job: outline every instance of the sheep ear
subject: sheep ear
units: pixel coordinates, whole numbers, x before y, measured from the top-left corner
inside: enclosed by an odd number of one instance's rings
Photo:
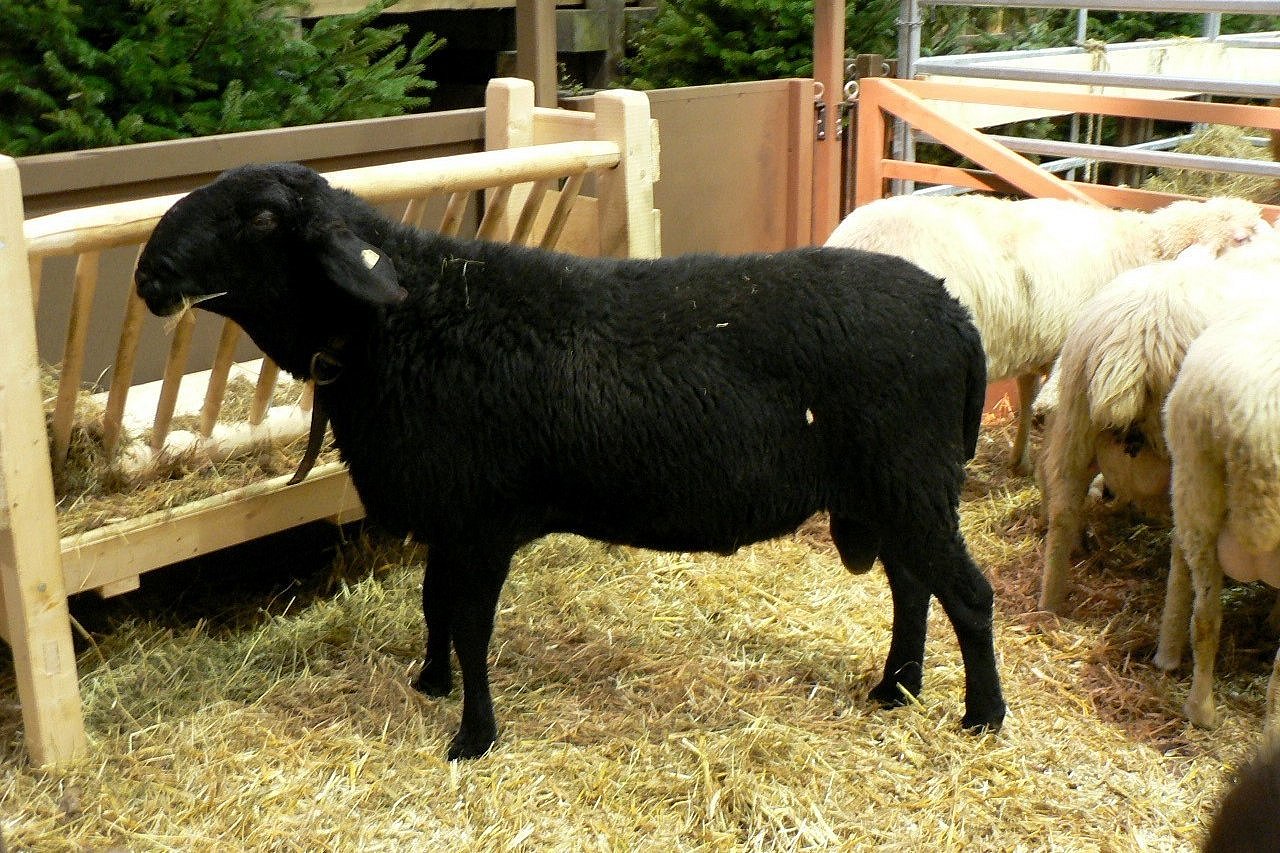
[[[398,275],[391,260],[378,249],[362,240],[345,227],[329,228],[320,246],[319,259],[326,276],[342,290],[367,303],[379,306],[393,306],[404,300],[408,294],[398,283]]]

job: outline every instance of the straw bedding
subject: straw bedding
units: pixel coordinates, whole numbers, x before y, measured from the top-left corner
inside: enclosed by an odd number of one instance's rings
[[[420,548],[348,530],[345,542],[326,532],[249,546],[193,569],[147,575],[139,592],[106,602],[77,598],[72,611],[86,628],[79,661],[92,756],[54,773],[25,767],[11,669],[0,667],[0,835],[11,850],[811,850],[1184,850],[1197,844],[1222,788],[1257,743],[1273,640],[1259,633],[1270,598],[1238,589],[1226,613],[1218,695],[1223,723],[1215,732],[1192,730],[1179,716],[1187,675],[1163,676],[1150,665],[1168,555],[1167,531],[1114,514],[1095,518],[1092,553],[1076,570],[1072,609],[1062,620],[1033,612],[1043,534],[1035,485],[1003,470],[1011,424],[1006,416],[988,423],[964,499],[963,520],[972,549],[997,588],[997,645],[1011,713],[1002,732],[974,737],[958,729],[963,676],[953,636],[940,612],[933,613],[922,701],[887,713],[864,702],[887,650],[891,605],[881,573],[853,578],[842,569],[819,520],[786,538],[744,549],[730,558],[648,552],[555,535],[520,552],[502,601],[490,659],[501,730],[493,752],[474,762],[449,765],[443,755],[460,713],[458,697],[430,702],[407,686],[421,662]]]

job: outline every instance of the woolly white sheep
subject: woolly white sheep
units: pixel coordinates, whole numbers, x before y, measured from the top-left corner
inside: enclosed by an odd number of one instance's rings
[[[1279,304],[1210,326],[1191,344],[1166,405],[1166,426],[1172,462],[1172,499],[1175,530],[1168,591],[1156,662],[1163,669],[1172,670],[1179,664],[1187,633],[1190,592],[1194,588],[1194,615],[1190,618],[1194,677],[1184,711],[1193,724],[1210,727],[1216,719],[1211,686],[1221,624],[1221,591],[1224,574],[1240,582],[1263,581],[1280,589],[1280,308]],[[1268,730],[1280,723],[1276,712],[1280,697],[1280,660],[1277,656],[1267,693],[1266,718]]]
[[[1070,553],[1080,538],[1086,492],[1097,465],[1110,491],[1120,500],[1155,516],[1168,514],[1169,464],[1161,410],[1189,345],[1210,323],[1246,306],[1275,301],[1280,290],[1280,242],[1269,228],[1261,228],[1258,239],[1215,260],[1205,251],[1125,272],[1084,306],[1066,338],[1052,381],[1058,403],[1048,412],[1048,431],[1039,471],[1048,523],[1039,607],[1057,611],[1064,598]]]
[[[1047,199],[1008,200],[976,195],[948,197],[902,196],[875,201],[852,212],[834,231],[825,244],[897,254],[946,279],[947,289],[972,312],[986,351],[989,382],[1017,377],[1021,411],[1010,464],[1020,472],[1030,471],[1029,429],[1031,404],[1039,377],[1050,368],[1083,304],[1122,271],[1169,258],[1198,242],[1217,252],[1246,241],[1261,218],[1258,205],[1234,198],[1178,201],[1151,213],[1115,210],[1076,202]]]

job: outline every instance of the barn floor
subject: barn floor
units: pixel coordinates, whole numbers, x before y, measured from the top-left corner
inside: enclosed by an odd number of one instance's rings
[[[971,547],[997,588],[997,643],[1010,715],[1001,733],[974,737],[960,731],[962,673],[954,638],[938,607],[933,615],[921,702],[886,713],[864,702],[888,648],[890,606],[882,574],[852,577],[843,571],[820,523],[729,557],[657,554],[556,536],[521,551],[502,603],[490,660],[501,731],[497,747],[482,760],[452,765],[443,759],[461,702],[426,700],[407,687],[421,661],[420,552],[349,532],[345,544],[316,529],[210,560],[194,571],[152,573],[137,593],[106,602],[72,602],[86,635],[79,657],[92,756],[55,773],[25,767],[11,667],[0,662],[0,835],[8,850],[798,850],[824,848],[904,850],[1188,850],[1197,845],[1221,788],[1257,743],[1274,641],[1259,630],[1272,599],[1259,590],[1229,590],[1217,697],[1222,723],[1213,733],[1190,729],[1179,716],[1188,673],[1167,677],[1150,667],[1167,558],[1167,532],[1114,513],[1096,519],[1091,553],[1077,571],[1068,614],[1061,619],[1033,612],[1043,531],[1033,482],[1004,474],[1009,424],[989,423],[967,490],[963,519]]]

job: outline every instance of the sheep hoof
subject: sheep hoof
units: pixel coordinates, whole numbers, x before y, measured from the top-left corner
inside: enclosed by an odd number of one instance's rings
[[[911,699],[919,695],[919,684],[914,691],[907,685],[903,685],[898,682],[885,680],[870,691],[869,698],[878,705],[885,708],[894,708],[906,705]]]
[[[413,685],[415,689],[427,696],[435,698],[447,697],[452,691],[452,678],[451,673],[447,667],[434,668],[429,662],[422,670]]]
[[[1217,727],[1216,712],[1210,703],[1194,703],[1188,700],[1184,707],[1184,713],[1189,721],[1198,728],[1209,729]]]
[[[496,730],[490,730],[484,733],[471,733],[460,729],[449,747],[447,756],[449,761],[453,761],[477,758],[485,754],[492,746],[496,739]]]
[[[969,711],[962,717],[961,724],[962,728],[974,734],[999,731],[1002,726],[1006,711],[1003,704],[991,711]]]
[[[1180,666],[1181,660],[1181,654],[1175,654],[1163,649],[1158,648],[1152,660],[1153,665],[1164,672],[1169,673],[1174,671]]]

